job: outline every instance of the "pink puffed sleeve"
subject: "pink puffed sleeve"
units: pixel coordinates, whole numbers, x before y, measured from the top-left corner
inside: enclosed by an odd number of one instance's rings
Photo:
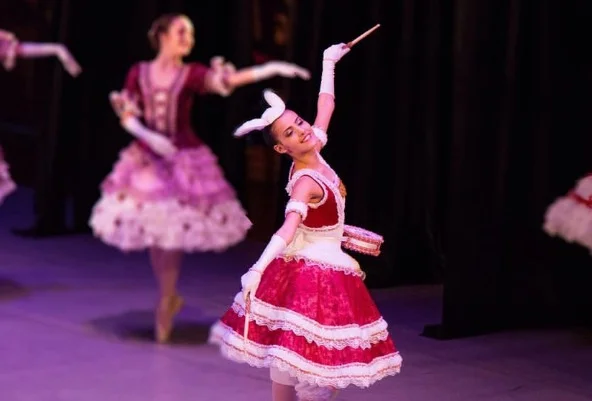
[[[141,91],[139,82],[140,68],[140,63],[136,63],[129,69],[125,79],[124,86],[123,88],[130,96],[139,100],[141,97]]]
[[[206,93],[206,77],[210,68],[205,65],[197,62],[195,63],[189,63],[189,71],[186,83],[188,88],[193,91],[199,94],[203,94]]]

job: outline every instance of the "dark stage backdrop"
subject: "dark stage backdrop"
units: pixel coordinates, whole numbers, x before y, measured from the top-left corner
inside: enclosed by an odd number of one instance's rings
[[[474,334],[503,328],[554,323],[589,324],[592,299],[586,291],[592,280],[592,261],[585,250],[545,236],[541,230],[545,209],[554,198],[565,193],[590,166],[590,121],[591,57],[584,40],[590,36],[591,4],[584,1],[558,2],[549,1],[487,0],[364,1],[321,1],[299,2],[293,57],[308,64],[319,77],[321,51],[330,44],[347,41],[379,21],[384,26],[354,49],[337,65],[336,91],[337,111],[330,130],[326,157],[341,174],[349,189],[347,220],[386,235],[382,260],[367,263],[374,283],[424,282],[441,278],[445,284],[442,324],[426,328],[426,335],[444,338]],[[295,88],[291,105],[312,119],[318,82]]]
[[[340,174],[348,188],[347,222],[384,234],[386,242],[381,258],[361,258],[371,287],[443,281],[445,287],[442,323],[426,330],[426,334],[446,338],[523,325],[550,323],[581,323],[591,316],[592,299],[586,290],[592,278],[592,264],[586,251],[546,237],[540,230],[546,206],[565,191],[590,167],[590,98],[592,62],[585,39],[590,37],[591,4],[583,0],[569,2],[510,0],[400,0],[319,0],[290,2],[294,29],[288,57],[312,70],[314,79],[307,83],[292,81],[286,91],[289,105],[310,120],[314,117],[324,47],[349,40],[379,21],[384,26],[338,63],[336,74],[336,111],[325,156]],[[124,1],[114,10],[105,2],[63,2],[63,24],[55,36],[67,42],[86,69],[78,81],[64,80],[59,117],[60,135],[49,136],[51,156],[44,181],[57,191],[65,176],[78,194],[80,221],[85,221],[89,206],[99,197],[96,189],[126,140],[106,101],[109,90],[120,87],[127,69],[134,61],[151,56],[144,34],[157,14],[171,10],[185,11],[197,24],[197,48],[193,58],[205,61],[220,52],[242,66],[251,62],[249,1]],[[242,119],[252,117],[256,100],[261,88],[248,88],[229,99],[208,99],[196,116],[202,135],[217,153],[232,182],[241,190],[244,141],[234,141],[227,133]]]

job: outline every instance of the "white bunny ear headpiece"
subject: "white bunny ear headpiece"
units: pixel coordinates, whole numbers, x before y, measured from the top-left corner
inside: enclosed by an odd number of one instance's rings
[[[285,104],[281,98],[271,90],[267,89],[264,92],[264,97],[269,106],[263,113],[261,117],[247,121],[236,129],[233,135],[236,137],[241,137],[253,131],[260,130],[270,125],[282,115],[286,108]]]

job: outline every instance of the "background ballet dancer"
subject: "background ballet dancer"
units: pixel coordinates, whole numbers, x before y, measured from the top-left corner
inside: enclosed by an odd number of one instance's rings
[[[169,339],[174,317],[182,307],[182,299],[178,294],[177,288],[183,252],[222,251],[244,239],[251,224],[230,185],[226,180],[214,154],[196,135],[191,125],[191,112],[194,95],[210,93],[228,97],[235,88],[275,76],[309,78],[309,72],[293,64],[275,61],[236,71],[232,65],[219,58],[213,59],[210,67],[197,63],[184,63],[182,59],[190,53],[194,45],[193,25],[189,18],[180,14],[168,14],[160,17],[154,22],[148,36],[157,54],[153,60],[135,64],[128,73],[123,91],[112,94],[111,100],[124,128],[138,139],[123,151],[112,172],[102,184],[102,196],[93,209],[90,224],[96,236],[106,243],[125,251],[149,250],[151,263],[158,284],[160,295],[155,315],[155,334],[157,342],[165,342]]]
[[[56,43],[20,42],[12,32],[0,29],[0,61],[6,70],[12,70],[15,66],[17,58],[35,58],[55,56],[60,60],[66,70],[74,77],[80,74],[81,70],[80,66],[64,45]],[[15,190],[16,186],[11,177],[9,171],[9,166],[4,157],[4,152],[0,145],[0,204],[4,200],[6,196]]]

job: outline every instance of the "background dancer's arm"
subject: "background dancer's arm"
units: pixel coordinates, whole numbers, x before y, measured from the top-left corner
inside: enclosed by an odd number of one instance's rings
[[[79,75],[82,70],[79,64],[71,54],[67,47],[59,43],[45,43],[25,42],[21,42],[18,44],[17,55],[21,58],[31,58],[55,56],[62,64],[64,68],[70,75],[75,76]]]
[[[169,139],[159,133],[149,129],[142,123],[141,118],[142,113],[141,108],[141,92],[139,86],[139,67],[137,63],[129,71],[125,80],[124,89],[120,92],[111,92],[109,98],[113,109],[120,119],[121,126],[129,133],[148,146],[156,153],[166,158],[170,157],[176,153],[177,149]]]
[[[227,62],[221,57],[214,57],[211,62],[209,71],[206,77],[206,88],[208,92],[226,96],[230,95],[236,88],[278,76],[290,78],[299,78],[307,80],[311,77],[309,71],[295,64],[279,61],[272,61],[259,65],[248,67],[238,70],[237,71],[232,63]]]

